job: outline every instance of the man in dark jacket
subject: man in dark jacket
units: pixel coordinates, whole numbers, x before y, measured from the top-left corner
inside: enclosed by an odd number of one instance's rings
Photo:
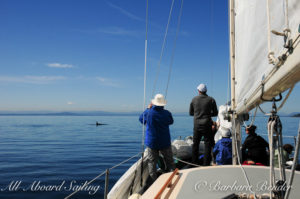
[[[144,112],[139,118],[139,120],[142,124],[146,124],[146,129],[145,144],[148,148],[148,156],[149,160],[148,163],[149,173],[153,181],[157,178],[156,170],[156,166],[159,156],[160,151],[164,157],[166,164],[168,170],[175,170],[175,165],[173,159],[173,155],[171,145],[171,141],[170,134],[169,125],[173,124],[173,119],[172,114],[168,111],[164,109],[166,102],[163,95],[157,94],[148,107]]]
[[[268,165],[268,157],[267,150],[265,149],[269,148],[269,144],[260,136],[259,136],[255,133],[256,127],[257,126],[253,125],[251,126],[247,126],[246,128],[246,132],[248,135],[244,142],[242,146],[242,152],[244,161],[245,160],[250,160],[254,162],[255,163],[260,163],[264,165]]]
[[[199,144],[203,136],[204,138],[205,145],[204,156],[204,165],[209,167],[211,160],[211,152],[214,142],[212,130],[212,121],[211,117],[218,115],[218,112],[215,100],[211,97],[206,94],[207,89],[205,84],[200,84],[197,88],[199,95],[193,98],[190,105],[189,114],[194,117],[193,141],[192,152],[192,162],[196,164],[198,163],[199,149]]]

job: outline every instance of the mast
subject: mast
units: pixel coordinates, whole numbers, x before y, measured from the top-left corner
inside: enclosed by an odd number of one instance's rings
[[[235,17],[234,4],[234,0],[229,0],[229,22],[230,30],[229,28],[230,34],[230,56],[231,76],[231,109],[233,112],[232,116],[232,120],[234,120],[233,125],[233,129],[232,143],[232,147],[233,165],[237,165],[238,163],[238,158],[240,147],[241,140],[240,131],[240,125],[235,112],[236,107],[235,90]]]

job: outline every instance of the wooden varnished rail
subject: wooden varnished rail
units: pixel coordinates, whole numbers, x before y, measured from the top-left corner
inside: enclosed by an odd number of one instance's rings
[[[169,190],[165,196],[164,199],[168,199],[176,185],[179,180],[180,177],[178,168],[176,168],[169,178],[167,180],[163,186],[159,191],[155,197],[153,198],[156,199],[161,199],[161,197],[164,192],[168,187],[169,189]],[[172,182],[172,181],[175,176],[177,176],[174,182]]]

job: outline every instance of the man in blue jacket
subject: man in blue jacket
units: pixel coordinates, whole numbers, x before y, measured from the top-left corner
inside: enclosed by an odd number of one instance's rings
[[[146,124],[146,129],[145,144],[148,148],[148,155],[149,161],[148,163],[149,173],[153,181],[157,178],[156,170],[156,166],[159,156],[159,151],[163,155],[168,170],[175,170],[175,165],[173,159],[173,155],[171,146],[171,142],[169,126],[174,123],[172,115],[169,111],[164,109],[166,102],[162,94],[157,94],[148,107],[144,112],[139,118],[139,120],[142,124]]]

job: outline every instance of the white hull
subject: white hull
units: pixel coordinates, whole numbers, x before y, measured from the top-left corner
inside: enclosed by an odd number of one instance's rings
[[[229,166],[217,166],[205,167],[183,170],[179,171],[180,178],[169,198],[172,199],[211,199],[220,199],[234,193],[239,195],[244,194],[268,195],[270,193],[269,186],[269,167],[259,166],[243,166],[248,177],[250,186],[246,182],[242,169],[238,166],[227,165]],[[161,176],[155,182],[145,193],[141,198],[145,199],[154,198],[168,178],[172,174],[168,173]],[[290,194],[290,198],[293,199],[299,198],[300,188],[300,172],[295,171],[294,182]],[[287,169],[287,180],[289,180],[290,175],[290,171]],[[276,176],[280,176],[277,168],[276,170]],[[164,194],[169,191],[167,189],[161,198],[164,198]]]
[[[141,188],[140,184],[141,180],[142,159],[141,157],[137,162],[130,167],[117,182],[110,191],[108,195],[108,199],[125,199],[129,198],[131,190],[133,194],[134,193],[137,193]],[[145,152],[145,154],[143,164],[143,185],[147,179],[149,175],[148,169],[147,166],[147,152]]]

